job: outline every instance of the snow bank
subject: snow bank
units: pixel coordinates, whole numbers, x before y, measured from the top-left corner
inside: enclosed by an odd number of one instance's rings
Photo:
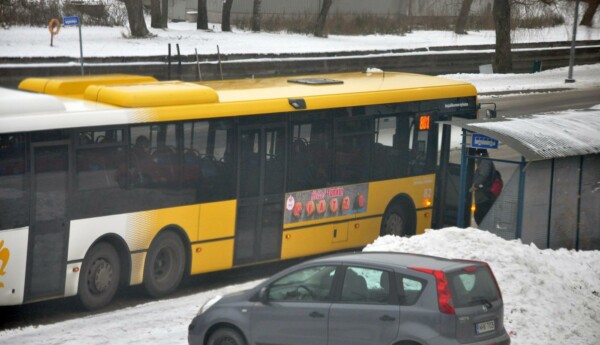
[[[563,344],[596,345],[600,344],[600,251],[539,250],[535,245],[524,245],[519,240],[507,241],[488,232],[475,229],[448,228],[441,230],[429,230],[424,235],[405,238],[389,236],[379,238],[372,244],[366,247],[364,251],[396,251],[484,261],[488,262],[495,274],[503,294],[505,306],[505,328],[510,332],[513,345],[534,345]]]

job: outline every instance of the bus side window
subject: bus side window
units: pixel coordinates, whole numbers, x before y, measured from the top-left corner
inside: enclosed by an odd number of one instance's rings
[[[329,182],[331,167],[331,122],[323,119],[320,113],[315,113],[314,118],[309,122],[297,123],[293,125],[292,130],[293,136],[292,140],[289,172],[288,191],[305,190],[316,188],[321,188]]]
[[[126,180],[119,173],[127,167],[125,142],[123,140],[123,129],[100,129],[92,131],[84,131],[76,133],[77,140],[75,149],[77,190],[73,213],[75,217],[80,218],[112,214],[120,212],[123,206],[122,202]]]
[[[183,162],[181,168],[183,193],[186,202],[204,202],[231,199],[233,195],[233,189],[232,170],[234,166],[231,153],[233,134],[231,122],[226,120],[199,121],[187,122],[183,124]]]

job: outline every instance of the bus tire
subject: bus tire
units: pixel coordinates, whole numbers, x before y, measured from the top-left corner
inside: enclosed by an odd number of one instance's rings
[[[90,310],[98,309],[103,307],[110,303],[118,288],[120,279],[121,271],[119,256],[117,252],[113,246],[106,242],[100,242],[92,247],[85,256],[80,272],[78,290],[78,294],[81,302],[84,307]]]
[[[185,265],[185,254],[183,244],[179,236],[172,232],[161,232],[155,239],[151,245],[146,258],[144,269],[144,286],[149,295],[156,298],[170,294],[177,288],[182,279]]]
[[[407,213],[406,209],[399,203],[392,203],[387,209],[382,220],[381,228],[380,232],[381,236],[389,235],[398,236],[407,236],[412,234],[410,222]]]

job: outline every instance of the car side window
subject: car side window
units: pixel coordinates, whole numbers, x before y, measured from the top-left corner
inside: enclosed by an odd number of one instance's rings
[[[390,295],[389,272],[375,269],[356,267],[347,267],[342,288],[341,301],[344,302],[359,303],[382,304],[388,303],[390,299]]]
[[[329,299],[336,269],[336,266],[315,266],[298,270],[287,275],[277,280],[270,285],[268,289],[268,297],[269,301],[325,301]]]
[[[425,281],[414,277],[407,276],[401,275],[397,275],[397,285],[399,304],[402,305],[411,305],[415,303],[418,299],[424,289],[425,285]]]

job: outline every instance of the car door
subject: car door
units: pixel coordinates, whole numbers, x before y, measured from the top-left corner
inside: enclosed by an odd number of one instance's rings
[[[336,266],[326,265],[320,265],[300,269],[282,277],[268,286],[266,291],[267,301],[257,304],[252,310],[250,328],[252,338],[255,344],[308,345],[327,345],[327,325],[331,303],[330,298],[334,275],[336,270]]]
[[[388,344],[396,337],[399,326],[400,310],[394,293],[395,285],[390,272],[377,269],[348,266],[345,271],[341,293],[339,299],[332,304],[329,315],[329,334],[328,345],[369,345]]]

